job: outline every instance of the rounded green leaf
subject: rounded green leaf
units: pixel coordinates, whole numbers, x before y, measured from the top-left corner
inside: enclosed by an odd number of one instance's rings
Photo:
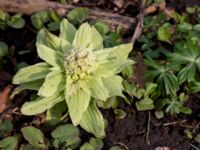
[[[13,78],[13,84],[22,84],[20,83],[35,81],[35,80],[45,78],[46,76],[50,71],[49,65],[46,63],[40,63],[30,66],[20,69],[17,73]]]
[[[8,47],[6,43],[0,41],[0,57],[5,56],[7,55],[8,51]]]
[[[43,149],[47,147],[46,146],[44,140],[44,136],[42,132],[40,130],[36,128],[31,126],[26,126],[28,127],[23,127],[21,130],[22,133],[25,139],[33,146],[37,148]]]
[[[0,149],[5,150],[16,150],[17,149],[19,137],[17,136],[10,136],[8,137],[7,137],[0,141]]]

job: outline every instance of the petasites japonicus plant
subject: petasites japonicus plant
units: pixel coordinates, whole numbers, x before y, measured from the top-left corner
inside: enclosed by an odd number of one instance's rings
[[[79,125],[88,132],[92,133],[97,137],[101,137],[105,135],[104,126],[104,120],[97,106],[97,101],[105,101],[110,97],[115,96],[119,96],[123,97],[122,90],[123,92],[122,79],[123,78],[118,75],[125,67],[134,63],[133,61],[127,58],[132,48],[132,44],[124,44],[110,48],[103,48],[103,39],[96,29],[87,23],[81,25],[78,30],[70,23],[65,18],[61,23],[59,37],[49,32],[45,29],[40,30],[37,36],[37,42],[36,44],[38,56],[46,62],[37,63],[37,64],[20,69],[14,77],[12,82],[15,84],[20,84],[28,89],[37,90],[39,97],[33,101],[27,102],[22,106],[21,111],[24,115],[35,115],[44,112],[48,110],[61,101],[66,101],[70,118],[75,126]]]

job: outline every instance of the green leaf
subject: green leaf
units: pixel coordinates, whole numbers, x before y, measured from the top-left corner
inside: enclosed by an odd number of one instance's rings
[[[47,11],[42,11],[38,12],[32,15],[31,17],[31,21],[34,27],[39,30],[40,29],[44,26],[44,23],[48,22],[49,18],[49,15]]]
[[[126,91],[129,95],[134,96],[136,94],[137,86],[133,83],[129,83],[127,80],[123,80],[123,85]]]
[[[3,136],[1,135],[5,133],[3,132],[7,133],[12,131],[13,127],[13,125],[11,121],[9,120],[2,120],[4,121],[0,120],[0,137]]]
[[[200,143],[200,134],[197,134],[194,139],[196,142]]]
[[[67,105],[65,101],[63,101],[59,103],[54,106],[47,111],[46,115],[46,119],[48,123],[49,124],[53,126],[60,122],[61,121],[68,115],[67,110]]]
[[[95,60],[98,61],[108,60],[115,61],[113,60],[120,61],[126,60],[133,47],[133,44],[131,43],[127,44],[124,44],[110,48],[107,48],[102,50],[96,51],[94,52]]]
[[[16,150],[18,146],[18,142],[19,138],[18,136],[11,136],[7,137],[0,141],[0,149],[5,150]]]
[[[85,23],[81,25],[75,35],[75,37],[73,41],[73,43],[74,47],[79,48],[91,48],[93,50],[99,49],[103,48],[103,40],[101,36],[98,32],[94,27],[89,27],[91,26],[87,23]]]
[[[183,32],[187,32],[191,30],[192,30],[192,25],[188,23],[184,22],[183,23],[178,25],[177,27],[179,31]]]
[[[110,29],[109,30],[109,25],[106,23],[101,21],[97,21],[94,25],[94,26],[98,31],[99,32],[102,34],[107,34],[108,33]]]
[[[160,111],[156,111],[155,114],[155,115],[157,119],[160,119],[164,117],[164,113],[161,109]]]
[[[60,66],[61,62],[59,61],[63,60],[61,58],[61,54],[59,52],[55,51],[52,49],[42,44],[38,43],[36,44],[37,48],[38,56],[49,64],[53,66]]]
[[[101,78],[99,77],[95,77],[91,76],[88,80],[87,83],[88,87],[89,87],[91,92],[91,96],[99,100],[101,100],[106,101],[109,96],[109,94]]]
[[[22,17],[21,19],[22,14],[16,14],[10,18],[12,19],[8,21],[7,24],[12,27],[18,29],[19,29],[23,28],[25,24],[25,21]]]
[[[109,97],[114,96],[119,96],[124,97],[123,93],[122,92],[123,88],[124,89],[122,85],[122,80],[123,80],[120,76],[114,75],[116,76],[107,77],[109,78],[102,78],[103,83],[109,94]]]
[[[134,61],[127,59],[129,60],[119,61],[110,61],[104,62],[98,65],[95,70],[94,73],[95,76],[102,77],[107,77],[118,74],[119,73],[127,66],[134,64]]]
[[[145,90],[145,96],[148,96],[153,93],[156,89],[158,85],[154,83],[146,83],[145,88],[146,92]]]
[[[164,41],[168,41],[170,39],[171,35],[170,30],[169,32],[170,24],[168,23],[163,24],[158,30],[158,34],[157,32],[158,38],[159,40]]]
[[[193,30],[198,31],[196,32],[200,32],[200,24],[197,24],[193,26]]]
[[[38,95],[39,95],[43,97],[47,97],[52,96],[57,92],[59,92],[63,90],[64,89],[65,79],[63,74],[60,70],[56,71],[58,70],[54,71],[53,71],[49,73],[46,77],[44,82],[40,89],[39,88]]]
[[[1,10],[0,11],[0,20],[3,21],[7,21],[9,18],[10,17],[9,14]]]
[[[126,116],[126,112],[124,110],[120,109],[114,109],[114,112],[117,119],[124,119]]]
[[[25,139],[33,146],[37,148],[43,149],[47,147],[46,146],[44,139],[44,136],[42,132],[38,129],[34,127],[30,126],[25,126],[27,127],[23,127],[21,130],[22,133]]]
[[[77,31],[74,38],[72,45],[77,48],[88,48],[90,46],[91,38],[91,28],[89,24],[87,23],[85,23],[81,25]]]
[[[103,40],[100,34],[95,28],[96,27],[92,27],[91,30],[91,40],[90,47],[92,50],[96,50],[104,48],[103,47]]]
[[[48,110],[58,103],[64,100],[64,95],[63,97],[62,93],[59,93],[54,95],[50,97],[40,98],[42,97],[40,97],[34,101],[24,103],[21,109],[21,112],[26,115],[34,115],[42,113],[46,111],[47,110]]]
[[[194,82],[194,81],[190,83],[190,87],[193,93],[194,92],[195,93],[200,92],[200,82]]]
[[[196,73],[196,68],[195,64],[188,64],[187,66],[180,70],[180,72],[178,74],[178,79],[180,84],[184,83],[183,82],[187,80],[189,82],[193,80]]]
[[[103,141],[100,139],[90,138],[90,141],[86,143],[83,143],[85,144],[81,146],[80,150],[101,150],[103,147]]]
[[[103,117],[101,113],[98,109],[95,103],[91,103],[88,108],[83,115],[83,116],[80,122],[80,126],[88,132],[93,134],[97,137],[100,138],[104,136],[105,136],[105,130],[104,121]]]
[[[13,78],[13,84],[20,84],[25,82],[29,82],[40,79],[45,78],[46,76],[50,71],[49,65],[46,63],[39,63],[37,64],[23,68],[19,70]]]
[[[67,15],[67,18],[75,24],[77,24],[81,23],[85,20],[86,20],[89,14],[89,10],[86,8],[74,8],[74,9],[70,11]]]
[[[0,40],[0,57],[6,56],[8,53],[8,47],[6,43],[5,42],[1,42]]]
[[[55,31],[59,30],[60,26],[60,22],[51,22],[47,24],[48,30],[51,31]]]
[[[21,85],[15,88],[12,93],[10,97],[10,99],[13,99],[15,95],[19,94],[21,91],[26,90],[34,90],[38,91],[42,85],[44,81],[44,79],[38,79],[40,80],[36,80],[31,82],[21,83]]]
[[[63,19],[62,23],[61,21],[60,30],[60,36],[59,34],[60,37],[65,39],[70,43],[72,43],[74,39],[76,31],[77,31],[75,27],[70,23],[69,22],[67,19]]]
[[[90,94],[89,96],[86,92],[79,88],[74,94],[69,97],[66,97],[66,101],[68,106],[70,117],[74,125],[78,125],[83,115],[83,114],[87,109],[90,102]]]
[[[55,35],[51,33],[46,29],[42,29],[38,32],[37,37],[37,43],[39,43],[51,48],[56,51],[62,50],[61,43],[61,39]]]
[[[51,135],[54,139],[54,142],[53,143],[56,148],[58,148],[62,146],[64,143],[66,146],[67,147],[76,148],[79,144],[81,140],[79,137],[80,132],[79,132],[78,128],[74,126],[71,124],[64,124],[66,125],[61,125],[56,128],[56,129],[52,131]]]
[[[182,106],[182,107],[179,108],[181,113],[188,114],[192,114],[192,110],[190,108]]]
[[[150,110],[154,109],[154,106],[153,102],[154,104],[153,100],[147,97],[143,99],[138,101],[135,103],[136,105],[137,110],[140,111]]]

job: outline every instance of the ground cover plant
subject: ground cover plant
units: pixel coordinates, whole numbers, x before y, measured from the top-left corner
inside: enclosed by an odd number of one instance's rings
[[[64,16],[60,16],[59,11],[49,10],[44,10],[36,12],[31,15],[24,15],[18,12],[9,14],[4,11],[0,11],[0,91],[0,149],[12,150],[17,149],[27,150],[32,149],[64,149],[99,150],[103,149],[118,150],[144,150],[148,149],[157,150],[165,149],[170,150],[175,149],[179,150],[200,149],[200,107],[199,103],[200,81],[199,75],[200,65],[200,7],[196,1],[189,3],[165,1],[147,1],[143,4],[139,1],[106,2],[102,1],[81,1],[53,1],[58,5],[68,5],[72,4],[76,6]],[[90,19],[92,9],[97,7],[109,9],[116,13],[120,13],[122,18],[128,16],[133,18],[138,17],[138,24],[142,23],[143,27],[138,30],[137,23],[128,32],[122,25],[114,26],[107,21],[101,21],[102,16]],[[135,34],[139,35],[135,40],[134,41]],[[111,22],[115,22],[116,17]],[[180,3],[180,7],[176,4]]]

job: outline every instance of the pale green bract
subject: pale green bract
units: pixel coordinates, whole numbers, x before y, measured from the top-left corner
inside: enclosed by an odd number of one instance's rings
[[[61,101],[65,100],[67,104],[70,117],[74,125],[79,125],[88,132],[92,133],[97,137],[103,137],[105,134],[103,117],[97,106],[97,101],[106,101],[109,97],[116,96],[125,97],[122,93],[123,89],[122,82],[122,78],[118,75],[126,66],[134,63],[135,62],[127,58],[132,48],[132,44],[125,44],[113,47],[114,48],[103,48],[103,39],[96,29],[87,23],[81,25],[78,30],[70,23],[65,18],[61,23],[61,24],[59,37],[49,32],[45,29],[40,30],[37,37],[37,44],[36,42],[38,56],[46,62],[44,62],[23,68],[17,72],[13,79],[13,83],[16,84],[26,85],[30,89],[34,89],[38,90],[38,97],[35,101],[27,102],[21,107],[21,112],[26,115],[35,115],[44,112],[48,110]],[[42,86],[37,89],[33,83],[34,82],[43,81]]]

